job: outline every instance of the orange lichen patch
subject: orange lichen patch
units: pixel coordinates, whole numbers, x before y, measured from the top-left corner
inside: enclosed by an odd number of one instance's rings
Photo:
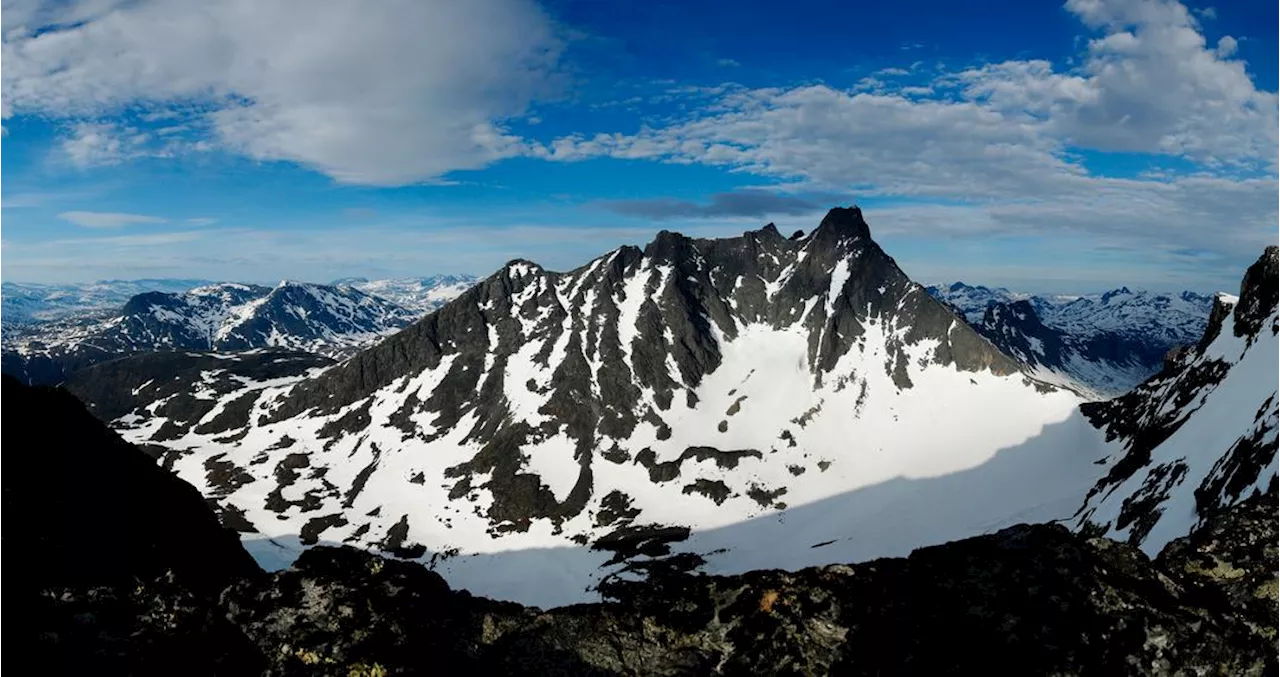
[[[779,600],[779,592],[775,590],[768,590],[764,592],[759,603],[759,610],[765,612],[771,612],[774,605]]]

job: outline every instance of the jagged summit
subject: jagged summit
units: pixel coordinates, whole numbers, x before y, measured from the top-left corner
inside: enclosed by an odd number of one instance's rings
[[[855,205],[851,207],[836,207],[831,209],[814,232],[810,234],[810,238],[834,239],[855,238],[871,238],[869,227],[863,217],[861,209]]]
[[[1126,285],[1118,288],[1110,290],[1102,294],[1101,299],[1103,303],[1107,303],[1117,297],[1130,295],[1133,293]]]
[[[1234,329],[1236,336],[1256,335],[1263,327],[1268,315],[1274,312],[1280,293],[1278,289],[1278,266],[1280,266],[1280,248],[1274,245],[1267,247],[1257,261],[1247,270],[1241,285],[1239,302],[1236,307]],[[1273,323],[1272,331],[1274,335],[1276,329]]]

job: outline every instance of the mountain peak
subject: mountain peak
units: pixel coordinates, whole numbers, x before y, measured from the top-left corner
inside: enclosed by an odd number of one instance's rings
[[[1241,283],[1239,301],[1235,306],[1235,336],[1252,336],[1258,333],[1267,319],[1275,314],[1278,300],[1278,268],[1280,268],[1280,251],[1275,244],[1267,247],[1257,261],[1248,268]]]
[[[1131,295],[1133,292],[1126,286],[1122,286],[1122,287],[1108,291],[1102,295],[1101,300],[1103,303],[1107,303],[1113,298],[1123,295]]]
[[[849,239],[870,238],[870,230],[859,207],[852,206],[850,207],[835,207],[829,211],[813,234],[813,238],[823,240],[830,238]]]
[[[674,262],[684,258],[682,255],[693,246],[690,238],[678,232],[666,230],[662,230],[655,237],[643,250],[643,256],[661,261]]]

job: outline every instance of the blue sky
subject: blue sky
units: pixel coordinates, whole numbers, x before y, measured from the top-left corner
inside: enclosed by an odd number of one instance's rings
[[[1277,233],[1276,8],[1255,1],[1189,5],[1163,0],[971,3],[670,2],[547,0],[312,2],[305,13],[285,0],[5,2],[0,157],[0,276],[11,281],[64,282],[109,278],[190,277],[260,281],[490,272],[517,256],[566,270],[621,244],[643,244],[662,228],[703,236],[732,235],[774,221],[783,229],[812,229],[830,205],[861,204],[876,237],[914,279],[927,283],[958,279],[1041,292],[1084,292],[1124,285],[1161,289],[1234,290],[1243,269]]]

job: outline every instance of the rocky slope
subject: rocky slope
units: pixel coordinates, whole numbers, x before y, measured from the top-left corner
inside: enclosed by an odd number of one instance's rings
[[[547,610],[487,600],[451,589],[440,576],[415,563],[387,560],[353,548],[317,547],[303,554],[293,568],[264,577],[217,525],[192,488],[167,475],[92,418],[65,392],[31,389],[5,378],[5,410],[52,433],[38,453],[11,456],[3,487],[8,529],[7,579],[25,584],[5,608],[24,623],[5,623],[6,665],[40,666],[41,674],[150,675],[419,675],[469,671],[477,674],[680,675],[970,674],[997,666],[1017,674],[1091,675],[1274,674],[1276,668],[1276,490],[1220,510],[1190,537],[1173,542],[1154,562],[1129,545],[1074,534],[1059,525],[1018,525],[984,536],[918,550],[909,557],[793,571],[757,571],[735,576],[705,576],[656,571],[644,583],[612,579],[600,588],[606,601]],[[63,510],[42,510],[32,493]],[[95,531],[98,520],[121,523]]]
[[[5,344],[4,372],[30,383],[57,383],[91,364],[128,355],[163,350],[181,350],[229,352],[269,347],[311,352],[331,356],[344,356],[371,344],[415,319],[416,314],[392,303],[348,287],[333,287],[284,281],[273,288],[232,283],[202,286],[181,294],[153,292],[133,296],[116,314],[103,318],[75,319],[37,325],[9,337]]]
[[[1075,413],[1078,397],[1026,378],[1017,365],[909,279],[874,241],[858,209],[835,209],[808,236],[786,238],[770,227],[723,240],[699,240],[664,231],[644,249],[622,247],[566,274],[517,260],[411,327],[312,379],[220,398],[234,405],[240,428],[169,416],[164,398],[146,398],[116,425],[134,442],[164,446],[175,472],[244,518],[246,544],[262,562],[288,563],[300,548],[323,542],[347,542],[429,563],[452,581],[494,596],[547,605],[591,598],[593,585],[632,562],[668,551],[717,573],[903,555],[916,547],[985,532],[1004,524],[1069,516],[1098,475],[1093,462],[1105,456],[1092,429]],[[559,573],[535,586],[512,573],[529,567]],[[1007,487],[1028,465],[1042,469],[1043,482]],[[506,553],[548,549],[528,561]],[[226,471],[211,478],[210,458]]]
[[[1160,373],[1123,397],[1083,406],[1084,414],[1125,452],[1116,455],[1104,477],[1095,485],[1078,517],[1080,524],[1094,531],[1138,545],[1152,554],[1224,507],[1275,484],[1277,473],[1277,354],[1280,349],[1277,339],[1277,247],[1271,246],[1245,273],[1238,297],[1219,296],[1200,342],[1172,356]]]
[[[1158,294],[1121,288],[1096,295],[1068,296],[1038,296],[958,282],[950,285],[927,287],[929,293],[951,306],[981,333],[1030,368],[1038,377],[1076,389],[1096,400],[1121,395],[1159,371],[1165,355],[1173,349],[1195,343],[1203,333],[1214,298],[1188,291],[1177,294]]]

